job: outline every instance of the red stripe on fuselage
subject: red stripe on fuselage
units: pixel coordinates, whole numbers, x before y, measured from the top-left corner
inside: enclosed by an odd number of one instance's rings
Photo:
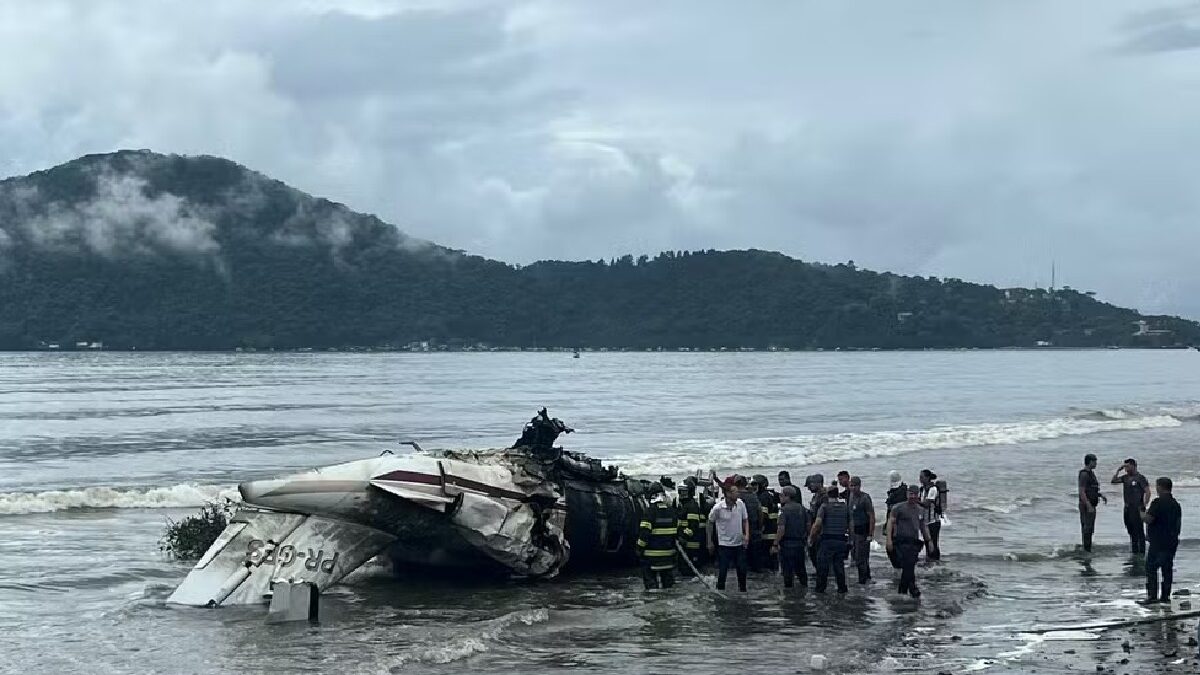
[[[411,471],[397,470],[375,477],[374,480],[397,481],[426,484],[431,485],[441,485],[442,482],[440,477]]]
[[[530,500],[530,495],[493,486],[469,479],[452,475],[447,475],[447,484],[476,491],[489,496],[525,501]],[[441,477],[417,472],[402,470],[397,470],[375,477],[374,480],[406,482],[441,486],[442,482]]]

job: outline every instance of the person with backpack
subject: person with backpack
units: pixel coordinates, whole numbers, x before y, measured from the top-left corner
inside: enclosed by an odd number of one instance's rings
[[[930,536],[929,546],[927,552],[927,560],[932,561],[940,560],[941,555],[940,546],[940,536],[941,520],[944,510],[945,503],[943,493],[938,486],[937,475],[927,468],[920,472],[920,480],[921,486],[919,496],[922,507],[926,509],[925,518]]]

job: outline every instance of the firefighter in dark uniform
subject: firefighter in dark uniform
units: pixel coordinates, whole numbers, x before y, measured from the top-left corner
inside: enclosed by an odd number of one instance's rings
[[[677,523],[680,544],[694,567],[700,568],[703,563],[701,556],[704,549],[705,537],[707,530],[707,514],[702,511],[696,498],[693,485],[685,481],[678,489]],[[689,578],[695,576],[691,568],[684,560],[680,560],[679,569],[681,576]]]
[[[702,480],[694,476],[688,476],[684,482],[691,488],[693,496],[698,506],[702,527],[700,532],[697,536],[701,543],[698,558],[700,562],[697,566],[701,568],[711,562],[706,541],[707,523],[707,516],[715,502],[708,493],[713,484],[711,479]]]
[[[681,533],[675,510],[668,502],[662,484],[652,483],[646,492],[650,502],[639,525],[639,537],[637,541],[637,549],[642,569],[645,586],[647,590],[659,587],[670,588],[674,583],[674,570],[676,566],[676,542]],[[683,534],[690,535],[690,529]]]
[[[769,489],[769,482],[766,476],[760,474],[753,476],[752,480],[757,489],[757,495],[761,505],[763,537],[760,546],[760,557],[768,570],[775,571],[778,566],[778,559],[771,552],[777,530],[780,510],[780,504],[778,496],[774,491]]]

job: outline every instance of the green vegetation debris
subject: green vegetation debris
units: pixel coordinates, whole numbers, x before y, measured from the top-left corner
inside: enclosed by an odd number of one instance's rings
[[[224,503],[210,502],[203,506],[200,513],[175,521],[168,518],[166,530],[159,542],[159,549],[175,559],[184,561],[197,560],[202,557],[226,527],[236,505],[231,500],[225,499]]]

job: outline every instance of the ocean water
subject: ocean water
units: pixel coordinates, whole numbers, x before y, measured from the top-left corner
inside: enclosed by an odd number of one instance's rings
[[[1143,591],[1140,569],[1128,554],[1115,485],[1099,514],[1096,553],[1079,554],[1074,479],[1084,453],[1097,453],[1103,483],[1126,456],[1136,456],[1147,476],[1172,475],[1185,513],[1175,587],[1200,591],[1200,355],[1193,351],[1102,350],[875,353],[614,353],[388,354],[0,354],[0,672],[218,673],[223,672],[553,672],[580,668],[603,672],[724,672],[733,667],[796,673],[821,653],[833,672],[1079,672],[1125,657],[1145,673],[1186,639],[1166,629],[1130,655],[1085,625],[1151,614],[1133,603]],[[207,610],[167,607],[164,600],[190,566],[162,557],[156,545],[166,519],[183,517],[242,481],[374,455],[413,439],[426,448],[507,446],[542,405],[579,431],[561,439],[565,446],[611,460],[633,475],[680,474],[698,469],[834,474],[844,468],[860,476],[881,505],[888,470],[899,469],[910,482],[927,466],[951,483],[949,522],[942,531],[944,562],[918,569],[925,595],[919,603],[895,593],[892,571],[881,554],[873,559],[877,583],[843,597],[781,592],[777,576],[752,577],[750,594],[723,601],[692,581],[665,592],[645,593],[633,570],[518,584],[442,578],[395,579],[380,568],[363,569],[324,599],[320,625],[266,625],[259,608]]]

